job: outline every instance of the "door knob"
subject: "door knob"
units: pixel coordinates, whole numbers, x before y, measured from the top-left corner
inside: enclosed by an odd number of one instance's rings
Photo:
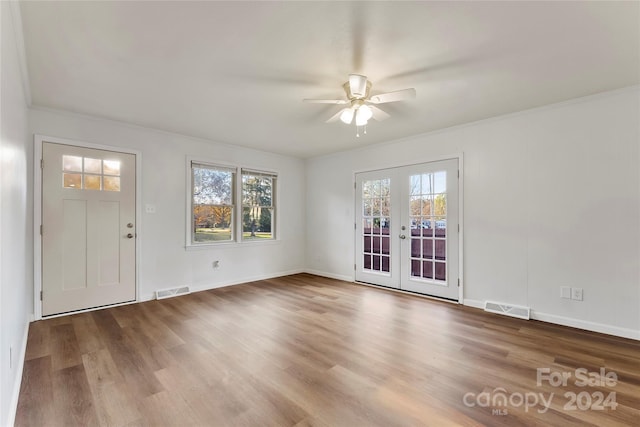
[[[398,238],[402,239],[406,239],[406,236],[403,234],[402,234],[398,236],[400,237]]]
[[[129,233],[125,236],[130,239],[134,237],[135,236],[131,233]]]

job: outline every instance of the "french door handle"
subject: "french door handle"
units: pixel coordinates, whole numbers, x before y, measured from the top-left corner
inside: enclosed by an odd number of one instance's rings
[[[406,240],[406,236],[404,234],[400,234],[402,235],[399,235],[399,238],[404,240],[405,238]]]

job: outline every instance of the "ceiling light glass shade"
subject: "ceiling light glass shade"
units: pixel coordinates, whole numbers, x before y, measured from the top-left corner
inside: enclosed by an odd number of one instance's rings
[[[340,118],[341,121],[346,124],[350,124],[352,122],[354,114],[354,110],[350,108],[347,108],[341,113]]]
[[[366,105],[361,105],[358,109],[356,113],[356,125],[358,126],[362,126],[366,125],[368,121],[372,116],[373,114],[370,108]]]

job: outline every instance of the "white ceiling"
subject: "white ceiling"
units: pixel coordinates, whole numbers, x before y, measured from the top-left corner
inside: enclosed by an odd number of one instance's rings
[[[309,157],[395,139],[582,96],[640,83],[640,2],[256,2],[85,2],[23,2],[21,7],[29,79],[33,105],[78,112],[221,142],[301,157]],[[373,83],[372,94],[413,87],[418,91],[416,100],[380,106],[392,116],[386,122],[370,122],[367,135],[356,139],[354,126],[323,122],[341,107],[301,103],[302,98],[343,97],[342,84],[352,72],[366,74]]]

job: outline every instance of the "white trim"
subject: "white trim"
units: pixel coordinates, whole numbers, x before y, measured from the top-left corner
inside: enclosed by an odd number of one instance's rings
[[[21,1],[12,1],[8,2],[10,6],[13,28],[17,51],[18,61],[23,89],[26,102],[28,107],[31,107],[32,103],[32,98],[30,88],[30,81],[28,71],[26,56],[26,52],[20,5]]]
[[[304,271],[305,273],[329,278],[343,281],[353,283],[355,283],[355,278],[352,276],[340,275],[328,272],[318,270],[310,269],[305,269]]]
[[[593,332],[601,333],[626,338],[637,340],[640,340],[640,330],[636,330],[609,325],[600,323],[565,317],[546,313],[538,312],[531,310],[531,319],[542,321],[559,325],[581,329]]]
[[[11,395],[11,402],[9,406],[9,412],[7,422],[7,426],[13,426],[15,422],[15,418],[17,411],[18,404],[24,367],[30,322],[33,320],[31,314],[28,321],[25,324],[21,348],[20,351],[19,358],[13,360],[17,360],[19,364],[16,370],[13,389]]]
[[[34,271],[34,320],[42,320],[42,305],[40,299],[40,293],[42,289],[42,276],[41,272],[42,258],[42,245],[40,231],[40,226],[42,222],[42,171],[40,165],[42,154],[43,143],[47,142],[78,147],[132,154],[136,156],[136,228],[137,232],[136,245],[136,271],[135,275],[136,285],[136,301],[139,301],[140,285],[140,271],[139,264],[141,257],[142,238],[143,232],[142,207],[142,153],[138,150],[91,143],[82,141],[34,134],[34,185],[33,215],[34,261],[33,267]],[[73,313],[83,312],[88,310],[73,311]],[[46,316],[49,318],[54,316]]]
[[[545,313],[531,309],[531,319],[553,324],[581,329],[588,331],[600,333],[637,340],[640,340],[640,331],[636,330],[609,325],[551,314]],[[484,302],[479,300],[465,299],[463,305],[474,308],[484,309]]]
[[[215,282],[196,286],[189,284],[179,286],[187,286],[191,289],[191,294],[198,292],[221,288],[224,287],[239,285],[264,280],[287,276],[307,272],[303,269],[295,269],[293,270],[285,271],[262,275],[247,277],[226,282]],[[142,296],[139,302],[144,302],[156,299],[155,292]]]
[[[468,306],[473,308],[484,309],[484,303],[483,301],[468,299],[464,299],[463,301],[463,305]]]

